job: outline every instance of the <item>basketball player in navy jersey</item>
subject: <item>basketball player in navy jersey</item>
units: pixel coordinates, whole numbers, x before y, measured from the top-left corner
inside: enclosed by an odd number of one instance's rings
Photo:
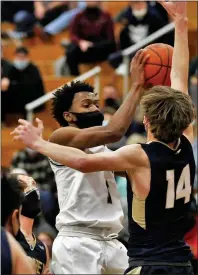
[[[194,224],[194,220],[188,217],[192,194],[195,172],[195,163],[191,143],[193,139],[193,129],[191,125],[195,117],[194,106],[188,94],[188,67],[189,61],[187,15],[185,2],[169,2],[161,1],[163,6],[175,20],[175,41],[171,74],[171,87],[156,86],[152,88],[144,96],[141,102],[144,112],[144,123],[147,133],[147,144],[141,144],[126,146],[114,152],[89,154],[73,148],[53,144],[43,140],[32,125],[26,121],[19,121],[22,125],[13,132],[17,135],[14,139],[20,139],[31,148],[44,154],[58,162],[85,173],[100,171],[127,171],[128,183],[129,225],[130,234],[128,251],[129,259],[129,267],[125,273],[130,274],[194,274],[190,262],[192,255],[189,247],[184,240],[184,236]]]
[[[17,181],[8,179],[4,175],[1,179],[1,203],[2,207],[1,212],[2,213],[1,220],[1,225],[3,226],[1,229],[1,274],[35,274],[34,270],[32,266],[28,260],[26,255],[22,248],[15,239],[19,229],[19,214],[21,210],[21,204],[23,200],[23,195],[19,185]],[[9,202],[9,204],[5,204],[5,200]]]
[[[40,198],[39,190],[37,189],[35,180],[27,175],[21,174],[12,174],[10,177],[18,181],[19,184],[24,191],[25,196],[20,216],[20,229],[17,235],[16,234],[16,239],[21,245],[25,251],[36,271],[36,274],[45,274],[48,272],[49,258],[49,254],[47,246],[39,240],[36,237],[33,233],[33,226],[35,218],[41,213]]]

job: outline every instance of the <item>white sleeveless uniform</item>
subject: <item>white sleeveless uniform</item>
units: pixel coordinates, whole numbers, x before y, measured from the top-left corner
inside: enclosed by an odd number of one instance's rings
[[[52,265],[54,274],[100,274],[106,272],[117,274],[122,273],[128,266],[128,259],[126,249],[121,243],[114,239],[122,229],[123,212],[113,173],[104,171],[85,174],[60,164],[50,159],[50,164],[55,176],[57,187],[58,197],[60,212],[56,219],[56,226],[59,232],[58,236],[54,242],[52,260]],[[90,149],[86,149],[86,153],[95,153],[109,151],[104,145]]]

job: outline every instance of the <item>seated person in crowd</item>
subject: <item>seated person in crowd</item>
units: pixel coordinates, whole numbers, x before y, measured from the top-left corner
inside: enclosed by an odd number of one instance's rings
[[[50,38],[51,36],[59,33],[65,29],[70,26],[70,24],[76,15],[83,10],[86,6],[86,2],[78,0],[79,1],[66,1],[67,7],[67,9],[57,16],[52,20],[48,23],[42,26],[37,34],[44,40]],[[45,11],[45,10],[42,3],[40,4],[36,4],[39,3],[35,1],[35,6],[38,9],[34,12],[40,16],[40,9],[41,11],[41,15],[43,15],[43,11]],[[35,31],[39,30],[35,27]]]
[[[29,52],[25,47],[18,47],[15,52],[15,58],[13,64],[15,68],[13,72],[13,78],[14,80],[10,82],[10,90],[8,102],[9,102],[9,108],[11,113],[19,113],[25,117],[26,115],[25,105],[38,98],[44,95],[44,87],[41,75],[37,66],[32,63],[30,59]],[[39,111],[43,109],[43,105],[34,111]]]
[[[73,21],[71,25],[70,33],[72,42],[68,47],[67,52],[67,61],[70,71],[71,75],[79,75],[79,67],[78,67],[80,63],[86,63],[106,60],[109,54],[115,50],[115,43],[113,23],[111,17],[108,13],[103,11],[100,7],[100,1],[87,1],[87,6],[84,11],[78,14]]]
[[[2,1],[1,4],[2,11],[1,13],[2,17],[1,18],[2,22],[7,21],[15,24],[16,27],[14,31],[8,31],[9,35],[15,38],[20,38],[28,36],[31,36],[33,32],[32,28],[35,21],[34,14],[34,5],[33,1]],[[1,34],[4,39],[4,37],[5,33],[3,31]]]
[[[155,7],[151,7],[146,1],[131,1],[128,6],[123,13],[118,19],[123,25],[123,29],[121,30],[120,37],[120,46],[121,50],[125,49],[137,43],[166,25],[166,23],[161,15]],[[109,59],[110,62],[113,67],[116,68],[119,66],[122,61],[122,57],[120,52],[111,55]],[[160,42],[165,43],[169,42],[166,35],[152,43],[156,43]]]

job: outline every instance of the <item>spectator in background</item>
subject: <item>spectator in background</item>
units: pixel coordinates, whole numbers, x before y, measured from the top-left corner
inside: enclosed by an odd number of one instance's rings
[[[32,63],[30,59],[29,52],[25,47],[18,47],[15,52],[15,58],[13,64],[15,68],[14,75],[14,80],[11,84],[11,91],[12,89],[11,97],[12,113],[19,113],[24,116],[26,115],[25,106],[28,103],[44,95],[44,87],[41,75],[37,66]],[[43,110],[44,106],[44,105],[41,106],[34,111],[39,111]]]
[[[2,22],[6,21],[14,23],[16,27],[15,31],[9,31],[8,34],[15,38],[20,38],[32,35],[33,31],[32,27],[35,21],[34,14],[34,5],[33,1],[2,1],[1,4],[1,9],[2,7],[1,13],[2,17],[1,18]]]
[[[13,74],[14,68],[12,64],[4,58],[3,54],[3,50],[2,48],[1,55],[1,104],[1,120],[4,124],[6,116],[6,115],[9,111],[8,109],[10,97],[10,92],[9,94],[10,88],[10,82],[11,82],[13,78]]]
[[[53,172],[52,171],[47,158],[43,155],[32,150],[28,148],[27,148],[17,152],[14,156],[12,160],[11,169],[12,170],[16,168],[24,169],[28,175],[32,177],[37,183],[40,187],[41,189],[48,190],[54,185],[55,185]]]
[[[77,15],[73,21],[71,25],[70,33],[72,42],[68,47],[67,52],[67,61],[70,71],[71,75],[79,75],[79,70],[78,65],[81,63],[93,62],[106,60],[109,54],[115,50],[115,42],[114,33],[113,22],[110,15],[106,12],[102,11],[100,7],[100,3],[97,1],[87,1],[87,6],[84,11]]]
[[[80,0],[72,2],[70,1],[66,4],[68,4],[68,10],[65,11],[53,20],[44,26],[43,25],[43,29],[40,29],[39,36],[45,40],[51,36],[59,33],[68,27],[70,27],[69,26],[71,22],[77,14],[83,10],[86,6],[86,2],[84,1],[78,1]]]
[[[104,105],[107,107],[111,107],[115,109],[116,110],[118,109],[121,104],[121,103],[118,92],[115,86],[111,84],[107,84],[109,85],[105,85],[103,89],[103,93],[102,93],[104,101]]]
[[[125,49],[144,39],[149,35],[153,33],[161,28],[166,24],[162,17],[159,13],[155,7],[151,7],[146,1],[134,1],[130,2],[128,8],[124,12],[118,19],[123,25],[123,28],[120,34],[120,46],[121,50]],[[113,67],[116,68],[119,66],[122,61],[122,57],[120,52],[111,55],[109,59],[110,62]],[[118,72],[122,72],[125,68],[123,66],[119,68]],[[165,42],[161,39],[154,42]]]

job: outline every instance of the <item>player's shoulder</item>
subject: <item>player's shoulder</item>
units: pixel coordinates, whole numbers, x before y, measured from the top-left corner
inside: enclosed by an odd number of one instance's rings
[[[139,167],[145,166],[145,167],[149,166],[149,161],[148,157],[146,153],[143,149],[141,144],[134,144],[126,146],[126,151],[130,159],[130,155],[135,161],[138,168]]]
[[[68,139],[68,142],[79,130],[78,128],[68,126],[66,127],[61,127],[57,129],[53,132],[49,138],[49,141],[53,143],[55,143],[61,145],[65,145],[65,143]]]

